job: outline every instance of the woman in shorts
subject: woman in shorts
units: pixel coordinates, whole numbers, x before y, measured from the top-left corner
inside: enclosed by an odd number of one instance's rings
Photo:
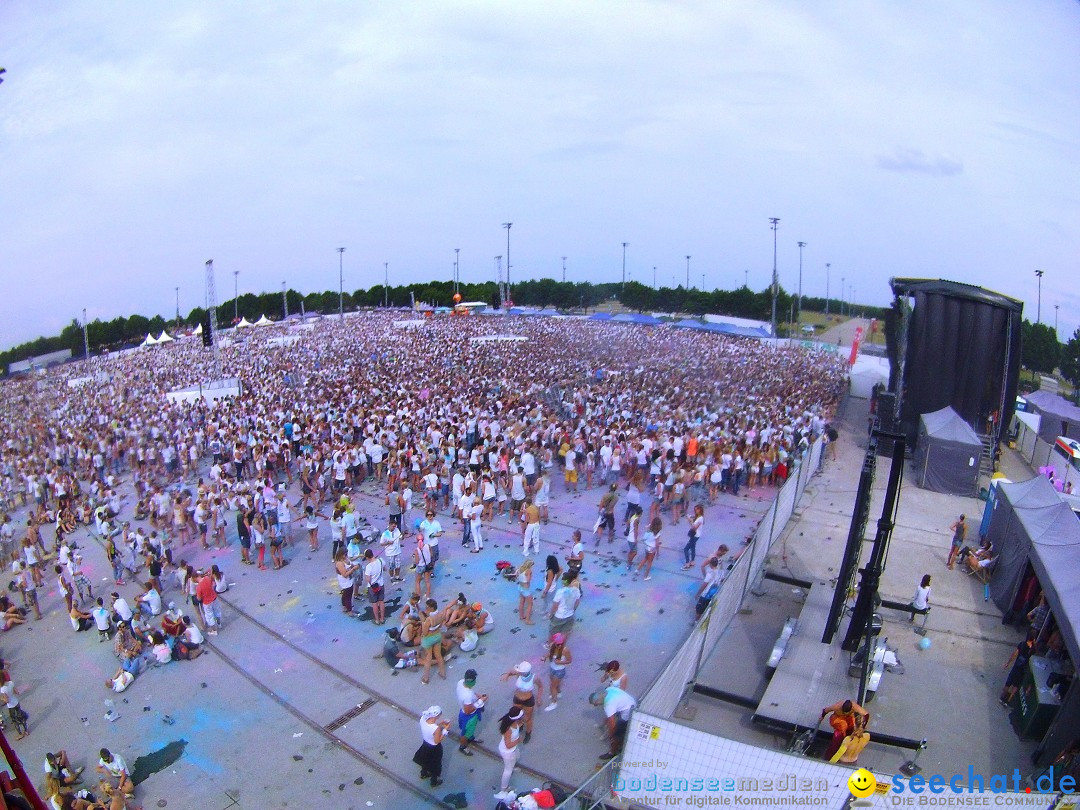
[[[446,679],[446,669],[442,651],[443,631],[443,613],[438,608],[438,604],[434,599],[428,598],[425,604],[425,610],[422,615],[421,624],[421,662],[425,671],[421,681],[424,685],[429,683],[431,664],[437,661],[439,677]]]

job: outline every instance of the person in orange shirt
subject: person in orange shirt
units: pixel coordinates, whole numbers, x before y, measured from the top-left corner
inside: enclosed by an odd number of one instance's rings
[[[851,700],[844,700],[822,709],[819,721],[831,714],[829,722],[833,730],[833,738],[825,756],[825,760],[830,760],[839,748],[845,737],[852,734],[857,726],[856,718],[860,719],[858,725],[864,729],[869,723],[870,715],[863,707]]]

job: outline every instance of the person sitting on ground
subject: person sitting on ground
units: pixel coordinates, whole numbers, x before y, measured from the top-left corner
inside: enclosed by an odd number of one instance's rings
[[[474,620],[470,618],[465,621],[458,640],[460,648],[462,652],[471,652],[477,648],[479,635],[476,629]]]
[[[415,649],[403,649],[399,641],[399,630],[391,627],[384,635],[383,649],[381,655],[389,666],[395,669],[411,668],[417,666],[417,653]]]
[[[166,636],[174,638],[180,636],[184,631],[183,613],[177,607],[175,602],[168,602],[168,608],[164,614],[161,623],[161,627]]]
[[[178,660],[193,660],[204,652],[203,644],[205,639],[199,627],[186,616],[182,616],[181,619],[184,629],[174,645],[174,657]]]
[[[165,636],[159,632],[154,631],[150,633],[151,650],[155,664],[160,666],[169,663],[173,660],[173,651]]]
[[[44,772],[48,775],[52,775],[62,787],[67,787],[79,782],[84,768],[72,768],[71,764],[66,751],[62,749],[54,753],[50,752],[45,755]]]
[[[100,751],[100,758],[96,770],[104,776],[102,783],[129,797],[134,795],[134,784],[131,780],[126,762],[120,755],[112,753],[109,749],[103,747]],[[110,779],[116,779],[115,787],[112,783]]]
[[[494,627],[494,620],[491,614],[480,602],[472,603],[471,610],[471,617],[474,622],[476,631],[480,636],[490,632]]]
[[[6,631],[17,625],[24,624],[26,621],[21,610],[13,606],[9,606],[3,613],[3,617],[0,621],[0,630]]]
[[[73,605],[69,613],[70,620],[73,628],[76,632],[80,632],[88,630],[94,626],[94,619],[92,615],[79,609],[78,605]]]
[[[445,608],[444,621],[447,628],[452,631],[462,627],[468,615],[467,599],[463,593],[459,593],[457,599]]]
[[[143,615],[156,616],[161,613],[162,605],[161,595],[154,587],[153,583],[147,582],[144,586],[144,591],[136,597],[137,607]]]
[[[89,799],[83,798],[66,789],[54,775],[46,773],[45,780],[44,798],[47,802],[47,806],[53,810],[97,810],[106,806],[96,804]],[[10,807],[30,807],[30,805],[21,805],[9,804]]]

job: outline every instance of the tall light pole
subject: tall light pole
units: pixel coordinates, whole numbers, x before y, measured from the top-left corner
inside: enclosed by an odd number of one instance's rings
[[[831,263],[826,263],[826,280],[827,284],[826,289],[825,315],[827,320],[829,315],[829,306],[830,302],[829,298],[830,294],[830,275]]]
[[[1055,303],[1054,307],[1055,313],[1055,325],[1054,329],[1055,333],[1055,340],[1060,341],[1058,333],[1058,313],[1059,305]]]
[[[744,287],[748,288],[748,275],[749,271],[748,269],[744,269]]]
[[[626,279],[626,249],[629,243],[627,242],[622,242],[622,287],[625,287]]]
[[[344,247],[340,247],[336,249],[339,254],[339,317],[343,319],[343,254],[346,248]]]
[[[844,314],[844,307],[846,296],[845,276],[841,276],[841,289],[840,310],[840,314],[842,318]]]
[[[506,229],[507,237],[506,264],[506,279],[507,299],[511,297],[511,280],[510,272],[511,268],[510,249],[510,230],[513,223],[511,222],[503,222],[502,227]]]
[[[686,255],[686,288],[689,292],[690,286],[690,263],[691,255]]]
[[[777,233],[779,218],[775,217],[769,218],[774,236],[774,260],[772,276],[772,296],[771,321],[772,335],[774,339],[777,337],[777,317],[776,312],[778,289],[777,256]]]
[[[1041,323],[1041,280],[1044,274],[1044,270],[1036,270],[1034,271],[1038,281],[1037,317],[1037,323]]]
[[[234,270],[234,322],[239,322],[238,313],[238,278],[239,270]]]
[[[566,280],[566,262],[567,256],[562,256],[562,280],[565,284]]]
[[[388,262],[384,262],[384,308],[388,308]]]
[[[180,316],[178,292],[179,288],[175,286],[176,300],[176,329],[180,328],[179,327]]]
[[[285,280],[282,283],[283,309],[283,320],[287,320],[289,314],[288,310],[287,295],[287,286]]]
[[[459,260],[460,248],[455,248],[454,275],[454,292],[457,293],[459,289]]]
[[[89,359],[88,339],[87,316],[87,311],[84,307],[83,312],[83,317],[82,322],[84,342],[84,358]]]
[[[654,265],[652,269],[653,271],[653,283],[652,285],[655,290],[657,286],[656,275],[657,268]]]
[[[798,241],[797,244],[799,248],[799,266],[798,289],[798,322],[801,323],[802,286],[802,275],[803,249],[807,243],[802,241]]]

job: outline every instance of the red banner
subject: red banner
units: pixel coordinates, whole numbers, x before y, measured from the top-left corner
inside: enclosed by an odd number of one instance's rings
[[[853,365],[855,362],[858,355],[859,347],[863,333],[862,326],[856,328],[851,348],[849,360],[849,365]]]

